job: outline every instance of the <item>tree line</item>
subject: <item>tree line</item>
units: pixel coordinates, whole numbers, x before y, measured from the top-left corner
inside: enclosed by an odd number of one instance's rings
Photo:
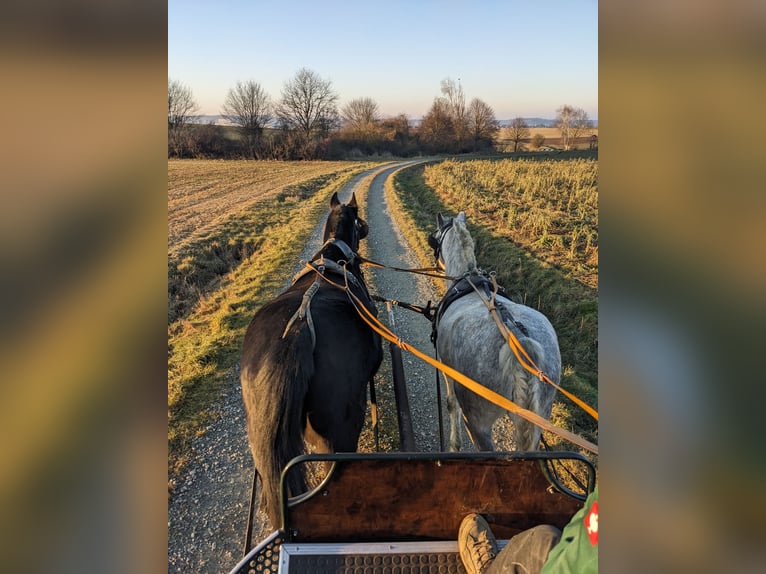
[[[191,90],[178,80],[168,78],[168,157],[209,157],[293,160],[312,159],[340,159],[378,155],[409,157],[421,154],[492,151],[500,126],[492,107],[479,98],[467,99],[460,83],[448,78],[441,82],[440,92],[417,127],[413,127],[404,113],[392,118],[382,118],[376,101],[369,97],[357,98],[340,107],[331,81],[306,68],[301,68],[294,76],[285,82],[279,99],[275,100],[254,80],[239,82],[229,89],[220,112],[237,130],[237,138],[227,137],[220,126],[196,124],[192,122],[199,108]],[[564,149],[569,149],[570,143],[590,131],[591,124],[584,110],[566,105],[558,109],[556,126],[561,132]],[[531,132],[522,118],[515,118],[508,130],[515,152]]]

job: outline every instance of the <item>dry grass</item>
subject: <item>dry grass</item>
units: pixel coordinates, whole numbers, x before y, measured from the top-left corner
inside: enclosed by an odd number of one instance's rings
[[[591,288],[598,287],[598,163],[594,156],[584,152],[572,152],[567,156],[558,156],[554,159],[517,159],[460,161],[448,160],[425,168],[425,182],[447,201],[466,213],[477,222],[488,225],[493,231],[517,243],[539,259],[559,268]]]
[[[276,196],[286,188],[319,176],[344,172],[360,166],[349,162],[278,162],[239,160],[168,160],[168,249],[172,252],[195,237],[201,235],[218,226],[227,218],[240,213],[255,203]]]
[[[186,316],[202,297],[216,289],[227,272],[259,250],[263,241],[262,231],[279,221],[280,214],[339,178],[374,165],[367,163],[335,162],[283,165],[274,162],[197,160],[189,161],[169,161],[169,185],[168,318],[169,323]]]

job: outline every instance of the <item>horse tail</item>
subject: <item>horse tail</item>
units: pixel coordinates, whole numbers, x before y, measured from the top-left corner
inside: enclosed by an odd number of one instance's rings
[[[550,417],[550,405],[543,405],[542,388],[543,382],[535,375],[526,370],[518,361],[508,344],[504,344],[500,351],[500,363],[504,379],[511,381],[511,400],[520,407],[536,413],[546,418]],[[513,430],[517,449],[526,451],[538,449],[541,433],[541,429],[532,423],[518,416],[510,415],[513,422]],[[522,336],[519,341],[529,356],[536,365],[544,364],[544,352],[542,347],[537,341]]]
[[[257,392],[251,394],[251,401],[246,404],[248,412],[257,413],[250,423],[251,448],[262,486],[260,506],[266,513],[274,528],[278,528],[281,520],[280,493],[279,489],[281,472],[290,460],[306,452],[303,435],[305,413],[304,404],[310,381],[314,374],[313,345],[310,331],[303,323],[296,328],[292,328],[287,336],[276,343],[276,348],[262,364],[255,387]],[[303,467],[298,466],[287,475],[288,492],[293,496],[307,490]]]

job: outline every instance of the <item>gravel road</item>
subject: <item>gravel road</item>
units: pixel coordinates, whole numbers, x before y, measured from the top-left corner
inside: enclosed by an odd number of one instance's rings
[[[168,573],[212,573],[227,572],[241,559],[253,468],[246,437],[245,418],[239,384],[238,366],[227,375],[227,387],[219,406],[219,417],[196,442],[192,459],[179,481],[175,494],[168,507]],[[360,207],[369,224],[370,234],[367,241],[369,259],[400,267],[420,267],[390,214],[383,192],[385,181],[396,169],[414,162],[397,162],[365,172],[350,182],[338,196],[346,203],[369,175],[377,173],[370,186],[367,204]],[[433,369],[407,352],[403,357],[417,447],[424,452],[438,450],[438,423]],[[386,270],[366,270],[367,281],[372,290],[389,298],[419,304],[438,299],[429,281],[423,277]],[[420,315],[397,307],[395,314],[397,332],[402,338],[422,351],[433,354],[430,338],[430,324]],[[319,249],[324,222],[323,217],[301,256],[306,260]],[[259,512],[253,535],[254,544],[264,539],[273,529]],[[285,271],[286,285],[302,265],[297,261],[295,269]],[[387,322],[386,306],[379,304],[381,320]],[[384,361],[390,361],[385,343]]]

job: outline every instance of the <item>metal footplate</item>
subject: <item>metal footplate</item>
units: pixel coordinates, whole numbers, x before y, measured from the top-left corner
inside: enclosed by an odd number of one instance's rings
[[[280,531],[275,533],[250,553],[231,573],[238,574],[268,573],[273,574],[336,574],[340,572],[351,574],[370,574],[380,572],[404,574],[462,574],[466,572],[459,557],[458,548],[456,541],[400,542],[385,543],[307,544],[281,543]],[[498,543],[499,548],[504,547],[507,541],[501,539]]]
[[[398,542],[392,543],[310,544],[283,544],[280,556],[280,573],[299,573],[334,574],[338,572],[366,574],[375,572],[426,573],[464,573],[455,542]]]
[[[280,548],[284,540],[284,533],[281,531],[275,531],[253,549],[232,569],[230,574],[277,574],[279,571],[279,562]]]

